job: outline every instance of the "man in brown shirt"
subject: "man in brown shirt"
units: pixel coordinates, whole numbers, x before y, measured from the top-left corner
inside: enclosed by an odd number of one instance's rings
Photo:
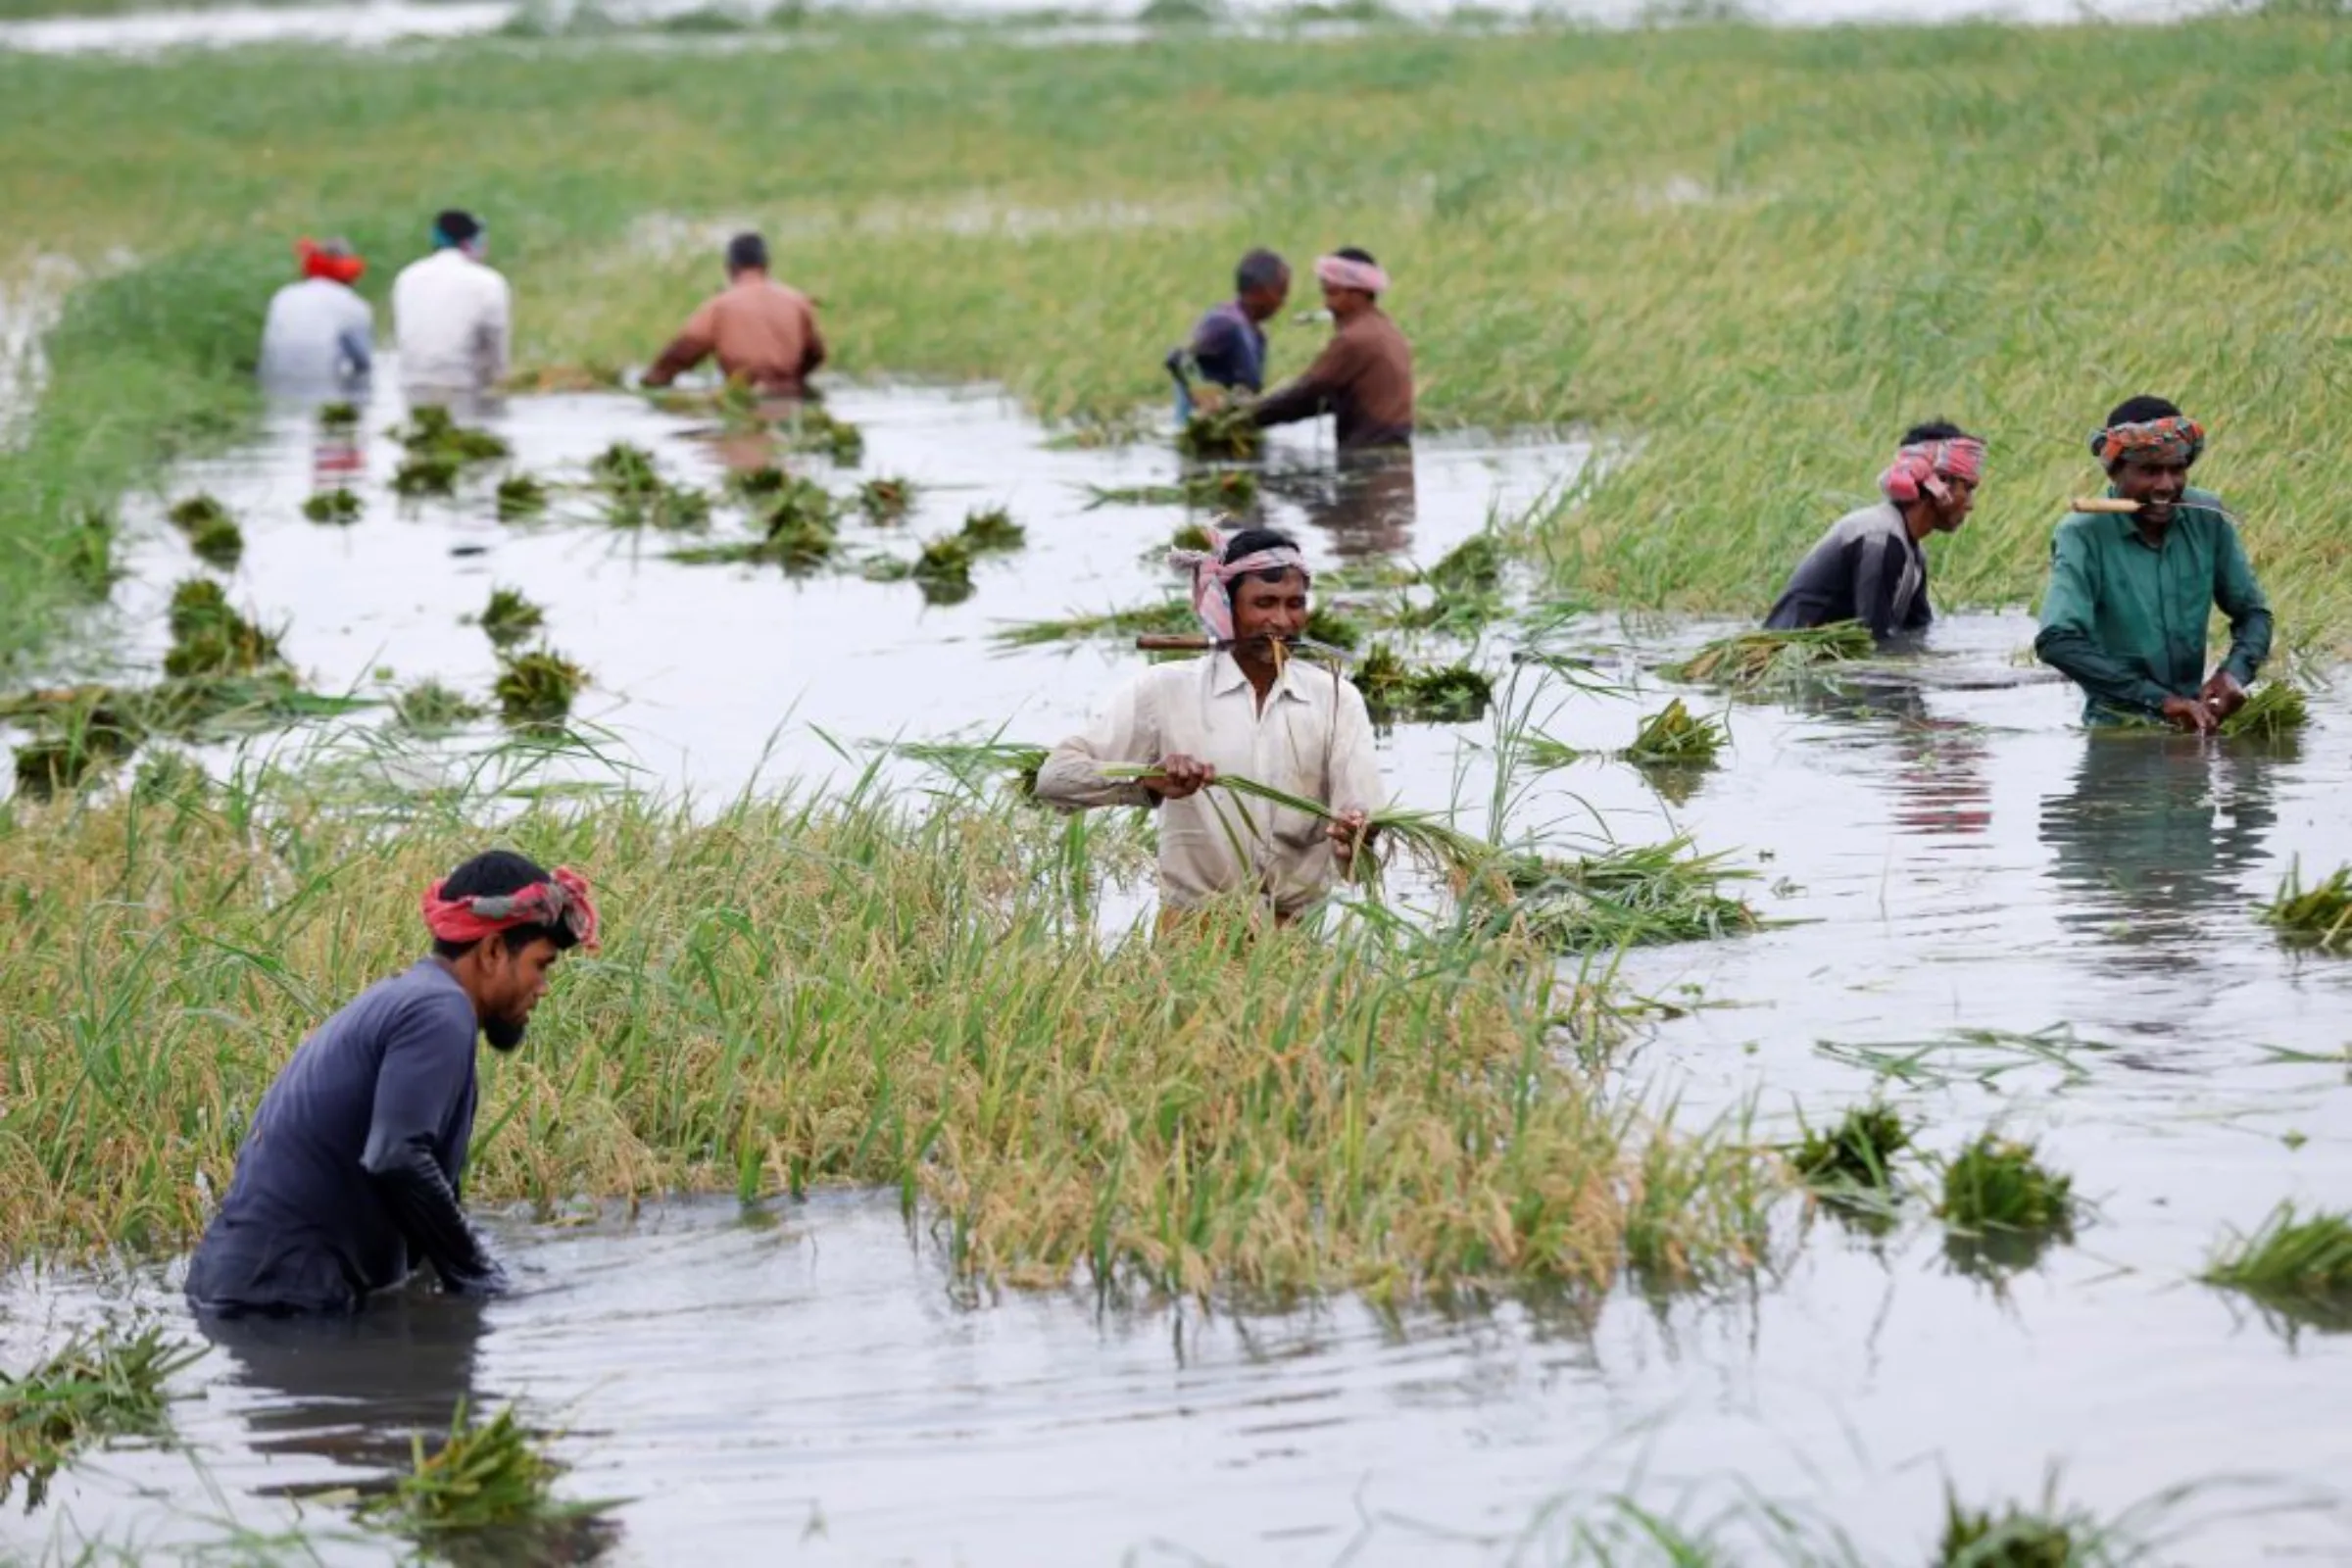
[[[702,305],[642,378],[642,385],[662,388],[713,353],[723,373],[732,381],[742,381],[763,397],[798,397],[806,391],[806,378],[826,360],[826,350],[809,298],[768,276],[768,250],[759,233],[743,233],[730,240],[725,258],[730,286]]]
[[[1261,427],[1310,418],[1328,411],[1335,416],[1337,444],[1341,454],[1410,444],[1415,405],[1409,345],[1396,324],[1378,308],[1377,297],[1388,288],[1388,278],[1368,252],[1350,247],[1317,260],[1316,274],[1336,325],[1333,337],[1308,370],[1250,406],[1252,421]]]

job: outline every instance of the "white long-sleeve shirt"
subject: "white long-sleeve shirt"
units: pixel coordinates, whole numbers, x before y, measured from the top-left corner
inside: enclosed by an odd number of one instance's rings
[[[372,314],[368,302],[347,285],[322,277],[312,277],[281,287],[271,298],[265,322],[260,359],[260,377],[273,391],[325,392],[341,389],[368,375],[372,355]]]
[[[508,372],[511,342],[511,296],[507,280],[493,269],[451,246],[403,268],[395,280],[391,302],[401,382],[412,389],[480,392],[493,388]]]
[[[1154,667],[1118,693],[1087,731],[1056,746],[1039,772],[1036,797],[1063,808],[1152,804],[1153,797],[1132,780],[1104,778],[1104,765],[1151,765],[1178,753],[1339,811],[1375,809],[1384,803],[1371,726],[1361,694],[1343,674],[1303,660],[1290,661],[1260,709],[1248,677],[1228,653]],[[1284,914],[1294,914],[1328,891],[1336,870],[1324,819],[1213,786],[1158,806],[1158,862],[1163,906],[1182,908],[1234,890],[1259,891]]]

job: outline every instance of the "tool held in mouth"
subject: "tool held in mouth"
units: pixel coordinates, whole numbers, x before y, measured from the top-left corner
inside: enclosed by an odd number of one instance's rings
[[[1261,637],[1227,640],[1212,639],[1203,635],[1160,634],[1140,634],[1135,641],[1137,650],[1151,652],[1206,652],[1231,649],[1242,644],[1271,641],[1279,644],[1288,651],[1339,662],[1350,662],[1353,656],[1346,650],[1304,638],[1272,639]]]
[[[2121,497],[2076,497],[2071,503],[2073,511],[2082,514],[2133,514],[2141,511],[2141,503]]]

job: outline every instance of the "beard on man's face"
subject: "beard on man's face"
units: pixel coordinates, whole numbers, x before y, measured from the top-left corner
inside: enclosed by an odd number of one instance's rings
[[[523,1042],[527,1026],[527,1019],[496,1017],[484,1021],[483,1032],[486,1041],[493,1049],[502,1053],[511,1053],[518,1049]]]

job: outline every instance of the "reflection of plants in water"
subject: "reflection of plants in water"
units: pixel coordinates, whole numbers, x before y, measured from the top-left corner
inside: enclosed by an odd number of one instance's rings
[[[494,688],[503,715],[509,723],[528,727],[554,726],[567,718],[573,699],[588,678],[582,667],[544,647],[512,657],[503,663]]]
[[[363,514],[364,506],[361,496],[347,488],[338,487],[332,490],[318,492],[305,499],[303,507],[304,517],[314,522],[343,524],[357,521]]]
[[[2280,943],[2340,953],[2352,948],[2352,866],[2339,867],[2330,877],[2306,889],[2302,884],[2298,860],[2291,866],[2275,899],[2257,907],[2260,920],[2277,930]]]
[[[18,1377],[0,1373],[0,1500],[6,1500],[20,1476],[26,1480],[28,1508],[40,1506],[53,1473],[84,1446],[116,1436],[162,1437],[171,1431],[164,1384],[202,1355],[203,1349],[166,1339],[160,1326],[151,1324],[131,1334],[111,1326],[76,1334],[48,1359]]]
[[[2234,1234],[2219,1250],[2199,1278],[2207,1283],[2240,1292],[2290,1327],[2308,1325],[2333,1332],[2352,1332],[2352,1214],[2323,1211],[2299,1216],[2292,1202],[2282,1202],[2251,1237]]]

